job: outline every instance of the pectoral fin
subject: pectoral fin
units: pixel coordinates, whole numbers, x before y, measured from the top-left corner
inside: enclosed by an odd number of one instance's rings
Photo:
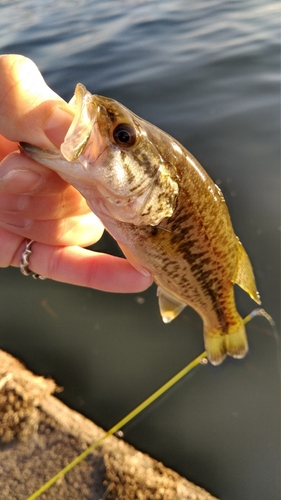
[[[260,297],[256,285],[252,267],[248,256],[241,242],[237,238],[238,246],[238,263],[235,278],[234,276],[233,282],[240,286],[253,300],[259,304],[261,304]]]
[[[178,316],[181,312],[186,306],[186,305],[170,295],[160,287],[158,287],[157,292],[158,299],[160,312],[164,323],[168,323]]]

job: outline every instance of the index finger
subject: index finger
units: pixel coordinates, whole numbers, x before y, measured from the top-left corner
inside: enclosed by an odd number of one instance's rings
[[[73,117],[73,112],[68,104],[52,90],[48,87],[36,65],[31,60],[19,55],[2,55],[0,58],[0,86],[1,90],[0,99],[0,133],[11,141],[19,141],[28,142],[42,148],[48,148],[59,147],[69,127]]]
[[[0,135],[0,162],[10,153],[16,151],[18,148],[17,142],[14,142],[7,139],[4,136]]]

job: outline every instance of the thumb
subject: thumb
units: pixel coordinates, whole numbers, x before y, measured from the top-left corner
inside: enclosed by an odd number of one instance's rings
[[[67,103],[48,87],[36,65],[31,60],[19,55],[2,55],[0,58],[0,86],[1,90],[0,101],[0,134],[10,141],[18,141],[28,142],[43,148],[50,148],[59,147],[70,125],[73,118],[73,112]]]

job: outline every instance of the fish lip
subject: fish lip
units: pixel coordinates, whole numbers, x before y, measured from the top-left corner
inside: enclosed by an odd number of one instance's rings
[[[98,111],[98,107],[94,97],[87,90],[83,84],[78,83],[75,89],[75,93],[69,104],[75,108],[75,114],[71,124],[60,147],[60,150],[48,150],[48,156],[52,155],[56,157],[59,155],[69,162],[76,162],[78,159],[84,168],[86,167],[86,163],[81,156],[84,152],[94,131],[97,127]],[[19,142],[19,148],[21,152],[33,157],[37,154],[44,155],[44,149],[42,149],[25,142]]]
[[[32,156],[36,150],[40,151],[44,151],[42,149],[29,143],[25,142],[21,141],[23,142],[18,142],[18,147],[21,153],[23,153],[29,156]]]
[[[75,107],[76,111],[72,122],[65,137],[60,149],[63,156],[67,161],[72,162],[77,160],[82,155],[86,148],[94,128],[97,123],[98,111],[98,107],[93,95],[89,93],[83,84],[78,83],[75,89],[75,93],[69,104]]]
[[[18,147],[21,153],[28,154],[32,145],[28,143],[24,142],[18,142]]]
[[[43,149],[41,148],[26,142],[20,141],[22,142],[18,142],[18,147],[21,153],[22,153],[36,160],[38,155],[42,158],[44,155],[47,157],[53,156],[55,158],[53,159],[61,157],[60,151],[57,149],[52,150],[50,149]]]

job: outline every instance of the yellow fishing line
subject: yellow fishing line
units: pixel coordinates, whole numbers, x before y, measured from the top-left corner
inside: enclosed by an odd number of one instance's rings
[[[175,384],[182,378],[200,364],[207,360],[207,352],[205,351],[192,361],[184,368],[173,377],[150,396],[105,433],[102,437],[91,445],[64,468],[60,471],[29,497],[25,500],[33,500],[39,497],[44,492],[50,488],[58,479],[62,477],[83,460],[107,438],[115,433],[140,413]],[[275,323],[269,314],[262,308],[259,308],[254,310],[247,316],[243,319],[244,324],[248,323],[254,317],[258,315],[264,316],[268,320],[272,327],[275,327]]]
[[[57,480],[63,476],[83,460],[107,438],[119,430],[142,411],[163,394],[183,377],[202,362],[207,356],[206,350],[196,358],[167,382],[144,401],[122,419],[103,435],[101,438],[91,445],[64,468],[60,471],[29,497],[25,500],[33,500],[37,498],[54,484]]]
[[[272,317],[262,308],[258,308],[256,309],[255,309],[248,315],[243,319],[243,323],[246,324],[250,321],[256,316],[261,316],[265,317],[270,324],[273,329],[273,332],[276,333],[275,330],[276,326],[274,321]]]

